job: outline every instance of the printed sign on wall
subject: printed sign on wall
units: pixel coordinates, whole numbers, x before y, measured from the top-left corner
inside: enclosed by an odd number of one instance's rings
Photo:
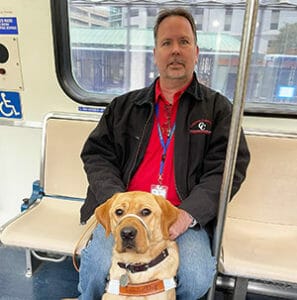
[[[0,34],[18,34],[17,19],[16,17],[0,17]]]
[[[14,92],[0,91],[0,118],[19,119],[23,118],[22,117],[20,95],[18,92]]]

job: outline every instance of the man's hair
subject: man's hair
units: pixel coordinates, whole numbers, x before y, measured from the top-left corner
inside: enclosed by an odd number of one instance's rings
[[[194,36],[195,43],[197,44],[196,27],[196,25],[193,17],[192,14],[185,9],[183,8],[175,8],[171,9],[164,9],[160,11],[157,17],[154,27],[154,35],[155,45],[157,40],[157,35],[159,27],[162,21],[166,18],[172,16],[180,16],[186,18],[189,22],[191,26],[192,31]]]

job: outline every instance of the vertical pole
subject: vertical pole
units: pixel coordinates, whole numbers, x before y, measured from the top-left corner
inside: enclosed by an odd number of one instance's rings
[[[130,89],[131,66],[131,55],[130,51],[131,49],[131,27],[130,29],[131,21],[131,8],[129,4],[127,7],[127,22],[126,27],[127,31],[126,36],[126,43],[124,59],[124,90],[127,91]]]
[[[245,99],[247,87],[249,66],[251,58],[256,25],[258,6],[258,0],[248,0],[246,3],[246,7],[241,44],[240,53],[240,57],[235,91],[233,105],[233,109],[227,149],[225,165],[220,194],[218,215],[217,220],[217,227],[213,243],[213,253],[219,263],[222,239],[226,215],[227,205],[230,199],[235,166],[237,157],[237,153],[240,136],[241,126],[243,115]],[[207,299],[210,300],[214,299],[215,291],[215,285],[217,276],[217,272],[216,272],[213,284],[210,290],[209,290]]]

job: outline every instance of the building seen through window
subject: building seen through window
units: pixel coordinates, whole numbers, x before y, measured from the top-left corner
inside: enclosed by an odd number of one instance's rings
[[[84,90],[104,95],[117,95],[129,90],[136,89],[149,85],[158,74],[154,65],[153,54],[154,41],[153,36],[153,27],[157,13],[167,1],[161,1],[161,5],[156,5],[156,1],[146,1],[144,5],[128,5],[123,2],[120,6],[116,0],[114,5],[110,4],[106,5],[100,1],[92,1],[92,5],[80,5],[81,1],[68,0],[69,12],[69,31],[70,37],[72,73],[78,85]],[[292,5],[282,7],[280,1],[260,1],[257,24],[247,96],[247,102],[254,103],[278,103],[297,104],[297,42],[296,38],[297,32],[297,1],[290,1]],[[244,1],[234,1],[234,5],[230,5],[230,1],[220,1],[221,5],[209,5],[197,3],[194,10],[192,1],[185,1],[184,7],[189,9],[194,16],[197,27],[197,37],[200,50],[199,60],[196,69],[199,81],[223,93],[232,101],[234,94],[238,65],[243,22],[245,10]]]

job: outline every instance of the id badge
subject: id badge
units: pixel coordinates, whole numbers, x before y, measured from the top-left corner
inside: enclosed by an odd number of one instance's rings
[[[167,196],[168,187],[163,185],[151,185],[151,192],[152,194],[164,197],[166,200]]]

